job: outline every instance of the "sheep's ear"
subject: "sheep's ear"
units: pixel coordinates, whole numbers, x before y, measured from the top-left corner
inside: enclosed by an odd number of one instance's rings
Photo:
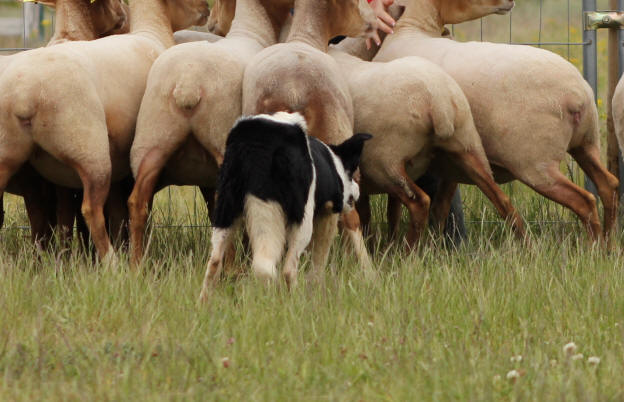
[[[373,136],[369,134],[359,133],[350,138],[339,145],[335,146],[331,146],[332,151],[340,158],[346,171],[351,175],[355,172],[359,165],[360,159],[365,141],[370,140]]]
[[[397,20],[401,17],[405,10],[405,6],[399,5],[397,0],[392,5],[388,7],[388,13],[396,20]]]

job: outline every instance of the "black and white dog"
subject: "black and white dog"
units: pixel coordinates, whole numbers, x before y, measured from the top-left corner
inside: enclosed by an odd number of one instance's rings
[[[232,240],[237,228],[244,219],[253,254],[252,265],[255,275],[259,278],[267,281],[276,279],[278,263],[286,245],[287,251],[284,263],[283,274],[289,287],[295,284],[299,257],[312,238],[314,215],[328,210],[334,215],[350,210],[359,196],[359,186],[353,179],[353,174],[357,168],[365,141],[372,137],[368,134],[357,134],[338,146],[326,145],[313,137],[307,136],[305,120],[299,113],[279,112],[273,115],[258,115],[239,119],[231,131],[227,140],[224,158],[218,177],[216,206],[213,218],[212,251],[202,290],[202,298],[211,282],[217,279],[222,268],[224,255]],[[332,243],[325,240],[327,247]]]

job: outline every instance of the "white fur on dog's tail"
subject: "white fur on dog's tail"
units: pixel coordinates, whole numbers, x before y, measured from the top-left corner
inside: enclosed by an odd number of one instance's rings
[[[264,201],[252,195],[247,195],[245,200],[244,211],[246,228],[249,238],[253,254],[252,267],[257,278],[264,281],[274,281],[277,277],[277,265],[281,258],[284,250],[284,246],[286,242],[286,217],[281,206],[277,202],[271,201]]]

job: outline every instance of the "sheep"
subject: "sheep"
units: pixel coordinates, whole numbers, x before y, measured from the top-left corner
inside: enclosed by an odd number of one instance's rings
[[[214,198],[218,168],[222,161],[227,134],[236,120],[241,114],[243,71],[249,60],[265,47],[275,43],[282,24],[289,14],[293,0],[273,0],[269,2],[257,0],[239,0],[231,29],[226,38],[215,43],[195,42],[177,45],[161,55],[155,63],[150,73],[145,96],[141,105],[130,156],[131,167],[136,182],[128,202],[130,216],[131,260],[135,266],[139,264],[144,253],[143,239],[147,218],[147,206],[156,188],[171,184],[189,184],[202,186],[204,195],[211,209]]]
[[[355,131],[371,133],[374,137],[365,145],[360,166],[362,195],[357,207],[366,225],[370,219],[368,195],[380,193],[388,193],[402,202],[407,208],[410,215],[410,228],[407,239],[408,247],[413,249],[426,225],[430,202],[429,196],[413,181],[425,172],[434,158],[445,158],[454,173],[470,178],[492,202],[503,218],[512,223],[518,237],[524,237],[523,223],[506,196],[494,181],[481,141],[474,124],[467,99],[455,81],[436,65],[420,57],[406,57],[388,63],[368,62],[332,48],[329,53],[347,75],[355,112]],[[433,211],[439,215],[439,209],[448,211],[448,205],[433,204]]]
[[[360,168],[362,175],[362,197],[358,207],[364,226],[369,222],[368,195],[381,192],[388,192],[403,201],[412,215],[408,244],[410,248],[414,246],[422,231],[429,212],[429,197],[411,180],[420,176],[427,167],[435,152],[446,152],[456,164],[478,183],[504,217],[512,222],[518,236],[522,237],[524,233],[522,221],[511,205],[508,198],[494,182],[480,139],[474,125],[467,100],[456,83],[441,68],[422,58],[410,57],[387,63],[373,63],[362,61],[374,57],[376,49],[367,47],[364,38],[347,38],[340,44],[330,47],[329,53],[344,72],[353,99],[355,132],[365,132],[373,134],[373,139],[365,146]],[[410,173],[406,172],[405,165],[411,165]],[[466,163],[477,159],[475,164]],[[218,21],[227,25],[227,21]]]
[[[129,27],[126,6],[118,0],[104,0],[93,2],[86,0],[54,0],[41,3],[56,8],[56,17],[55,30],[47,46],[74,40],[91,40],[109,35],[127,32]],[[41,178],[29,164],[25,164],[12,178],[8,184],[6,191],[23,197],[31,226],[31,238],[38,247],[44,248],[51,236],[52,227],[56,224],[56,201],[54,185]],[[14,57],[10,56],[2,56],[0,60],[0,74]],[[73,219],[72,215],[71,222],[59,221],[60,226],[71,226]],[[58,187],[56,191],[71,191]],[[67,208],[67,205],[59,205],[59,208]],[[0,219],[0,227],[3,225]]]
[[[334,59],[326,53],[329,39],[341,34],[359,36],[365,33],[372,37],[376,32],[376,18],[365,0],[295,0],[294,15],[290,32],[286,42],[268,48],[256,55],[246,68],[243,84],[243,115],[271,114],[281,111],[301,113],[305,118],[311,135],[328,144],[340,143],[353,135],[353,105],[346,79]],[[320,211],[315,216],[312,250],[313,275],[320,277],[337,227],[336,215]],[[354,210],[342,216],[348,239],[352,244],[357,257],[367,274],[372,273],[370,260],[363,240],[358,213]]]
[[[598,116],[591,89],[572,65],[554,53],[527,46],[475,42],[461,43],[440,37],[445,24],[458,23],[494,13],[506,13],[515,5],[513,0],[398,0],[406,8],[394,30],[394,34],[387,37],[374,61],[388,61],[407,56],[421,56],[439,65],[456,80],[468,99],[486,154],[492,166],[496,181],[500,183],[517,179],[541,194],[569,208],[577,214],[584,225],[592,241],[599,240],[602,236],[595,196],[570,181],[558,168],[567,151],[573,157],[596,185],[604,206],[604,234],[607,239],[616,222],[618,180],[605,169],[600,160]],[[443,199],[448,198],[458,181],[467,182],[448,172],[442,172],[444,178],[440,194]]]
[[[88,42],[69,42],[16,55],[0,77],[0,133],[0,195],[4,192],[7,182],[25,161],[29,160],[40,174],[57,184],[85,190],[81,209],[100,259],[112,263],[114,252],[106,230],[103,209],[111,182],[116,182],[127,176],[130,171],[128,157],[138,111],[144,92],[148,71],[158,55],[174,44],[173,31],[206,22],[209,11],[205,0],[130,0],[130,34],[117,35]]]
[[[611,103],[612,112],[615,131],[621,155],[624,154],[624,79],[620,79],[616,87]],[[624,173],[620,171],[620,174]]]

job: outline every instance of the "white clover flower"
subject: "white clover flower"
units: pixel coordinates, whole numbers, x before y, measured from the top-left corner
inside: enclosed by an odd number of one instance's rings
[[[516,370],[512,370],[508,372],[506,376],[507,380],[514,382],[520,377],[520,373]]]
[[[367,325],[370,327],[373,327],[374,325],[373,321],[368,321]]]
[[[601,359],[599,357],[595,356],[590,356],[587,361],[590,366],[597,366],[600,362]]]
[[[577,347],[575,343],[574,342],[570,342],[565,345],[564,344],[563,350],[566,355],[570,356],[576,353]]]
[[[493,380],[493,382],[497,382],[501,380],[501,376],[497,374],[498,375],[494,375]]]
[[[556,359],[551,359],[550,362],[550,366],[552,367],[556,367],[558,363]]]
[[[514,363],[517,362],[521,362],[523,359],[522,355],[515,355],[517,356],[513,356],[510,358],[510,362]]]
[[[582,353],[578,353],[580,354],[576,354],[572,356],[571,355],[571,360],[575,361],[578,360],[582,360],[584,357]]]

